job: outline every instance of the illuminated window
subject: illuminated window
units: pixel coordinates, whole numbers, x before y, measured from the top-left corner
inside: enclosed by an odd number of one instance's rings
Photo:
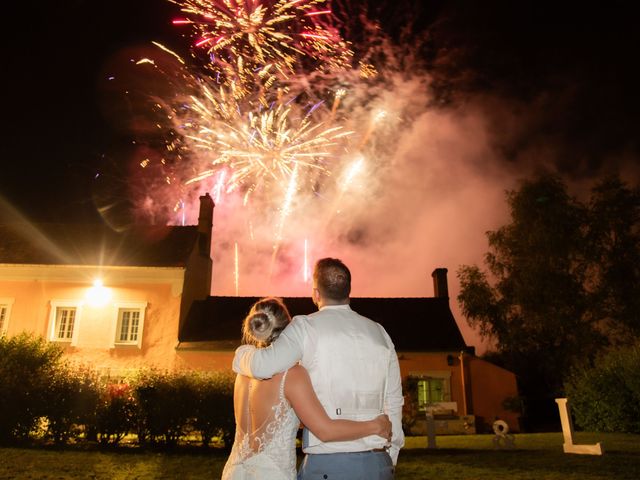
[[[419,410],[425,410],[428,405],[443,401],[444,379],[440,378],[427,378],[418,381],[418,402]]]
[[[117,320],[114,338],[114,346],[123,345],[132,345],[141,346],[146,303],[142,302],[122,304],[117,305]]]
[[[436,407],[440,404],[451,402],[450,383],[450,376],[446,371],[440,374],[435,373],[422,376],[417,379],[417,395],[418,407],[420,411],[425,411],[430,407]]]
[[[49,338],[52,341],[69,343],[76,345],[78,327],[81,307],[81,303],[74,301],[51,301],[50,329]]]

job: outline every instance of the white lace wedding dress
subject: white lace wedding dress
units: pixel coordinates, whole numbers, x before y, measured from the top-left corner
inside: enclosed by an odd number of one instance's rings
[[[236,433],[231,453],[223,471],[222,480],[296,480],[296,460],[295,441],[300,422],[284,394],[286,372],[282,375],[278,388],[274,390],[273,395],[262,395],[258,397],[251,395],[251,384],[256,385],[257,380],[241,379],[249,387],[241,391],[241,400],[236,402],[236,410],[242,404],[242,413],[236,412]],[[259,403],[267,402],[268,412],[264,421],[256,428],[251,428],[255,420],[253,413],[259,407],[250,403]]]

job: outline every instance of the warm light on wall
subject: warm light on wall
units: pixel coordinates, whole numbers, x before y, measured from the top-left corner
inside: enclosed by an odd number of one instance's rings
[[[96,307],[101,307],[106,305],[109,301],[111,297],[111,290],[103,286],[103,282],[99,279],[98,279],[93,282],[93,286],[89,288],[86,294],[86,299],[89,305]]]

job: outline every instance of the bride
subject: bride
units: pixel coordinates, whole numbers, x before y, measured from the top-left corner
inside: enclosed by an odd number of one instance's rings
[[[333,420],[329,418],[315,394],[307,371],[299,364],[285,372],[277,374],[267,380],[257,380],[240,375],[236,377],[234,392],[234,404],[236,427],[235,439],[230,456],[223,470],[222,480],[296,480],[296,458],[295,443],[297,431],[301,421],[317,437],[323,441],[351,440],[371,435],[378,435],[387,439],[391,439],[391,424],[386,414],[369,421]],[[243,324],[243,342],[252,344],[258,347],[266,347],[272,343],[290,322],[290,316],[284,304],[277,298],[265,298],[253,305]]]

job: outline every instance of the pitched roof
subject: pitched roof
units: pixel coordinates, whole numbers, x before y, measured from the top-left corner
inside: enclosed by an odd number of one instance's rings
[[[387,331],[394,343],[397,351],[413,352],[446,351],[459,351],[468,349],[453,316],[447,298],[351,298],[351,307],[359,313],[381,324]],[[240,345],[241,325],[250,308],[259,298],[255,297],[235,297],[213,296],[203,300],[194,302],[179,337],[183,349],[225,350],[233,349]],[[309,297],[287,297],[283,299],[292,316],[310,313],[317,310]]]
[[[9,223],[0,225],[0,263],[11,264],[78,265],[139,266],[156,266],[160,267],[183,266],[192,250],[198,235],[197,226],[139,226],[119,233],[103,224],[47,224]]]

